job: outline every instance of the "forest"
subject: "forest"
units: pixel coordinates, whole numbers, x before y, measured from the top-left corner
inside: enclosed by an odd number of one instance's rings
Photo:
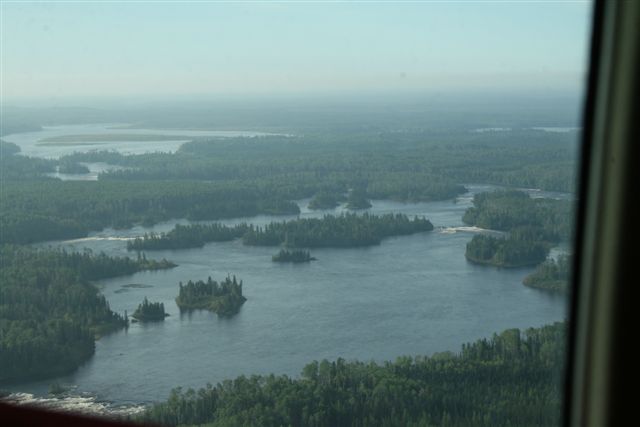
[[[308,205],[308,208],[314,210],[333,209],[339,205],[340,200],[344,198],[342,195],[336,194],[329,191],[320,191],[311,199]]]
[[[542,242],[533,240],[517,238],[512,236],[504,237],[495,237],[482,234],[473,236],[471,241],[467,243],[465,254],[466,258],[470,261],[479,264],[484,264],[507,268],[514,268],[540,264],[545,260],[549,252],[550,246]]]
[[[163,321],[169,315],[165,312],[165,308],[163,302],[149,302],[145,296],[142,303],[140,303],[132,315],[132,318],[136,320],[136,321],[145,322]]]
[[[235,217],[252,216],[259,214],[295,214],[300,212],[297,204],[263,194],[259,190],[241,185],[186,181],[163,182],[69,181],[46,180],[42,181],[27,181],[5,182],[0,197],[0,227],[3,231],[0,237],[0,243],[11,243],[24,244],[42,241],[85,237],[90,230],[100,230],[106,227],[128,228],[137,223],[150,225],[162,220],[174,218],[186,218],[192,220],[212,220]]]
[[[558,243],[557,242],[571,240],[573,233],[573,218],[574,202],[567,200],[558,200],[546,198],[533,199],[526,192],[515,190],[502,190],[475,194],[473,201],[473,207],[468,208],[463,217],[463,221],[467,224],[486,229],[510,232],[517,230],[529,233],[534,232],[538,234],[534,240]]]
[[[243,295],[242,291],[243,283],[241,279],[238,283],[235,275],[232,277],[227,277],[219,283],[215,281],[210,277],[205,281],[189,281],[185,284],[179,283],[179,293],[176,298],[176,302],[181,311],[185,311],[201,309],[213,311],[220,317],[230,317],[238,313],[241,307],[247,299]]]
[[[286,249],[281,249],[277,254],[272,256],[272,262],[288,263],[303,263],[313,261],[317,258],[312,257],[309,251],[301,250],[296,250],[290,251]]]
[[[147,424],[227,426],[236,425],[329,427],[334,426],[428,426],[457,427],[476,426],[497,427],[517,426],[521,427],[559,425],[562,400],[562,369],[565,357],[565,322],[550,325],[526,330],[510,329],[490,338],[463,345],[459,353],[437,353],[431,356],[399,357],[395,362],[375,363],[342,360],[313,362],[304,367],[299,377],[268,375],[243,376],[214,385],[209,384],[198,391],[174,389],[166,402],[153,405],[136,420]]]
[[[146,250],[180,249],[187,248],[201,247],[208,242],[221,242],[233,240],[242,237],[250,227],[245,223],[230,227],[217,223],[213,224],[194,224],[186,226],[178,224],[170,231],[166,233],[145,233],[142,237],[138,237],[133,240],[127,242],[127,250]]]
[[[174,229],[166,233],[148,233],[127,243],[127,250],[152,250],[202,247],[205,243],[213,241],[227,241],[242,237],[244,244],[256,246],[273,246],[284,245],[288,247],[351,247],[377,245],[386,237],[411,234],[433,230],[433,225],[424,218],[409,219],[405,214],[388,214],[380,216],[366,214],[360,215],[353,214],[327,215],[321,218],[302,218],[280,222],[273,222],[263,227],[250,225],[244,223],[233,226],[226,226],[218,223],[206,224],[176,225]]]
[[[332,247],[339,248],[378,245],[384,237],[407,235],[433,230],[433,226],[429,220],[417,217],[412,219],[403,214],[387,214],[379,216],[365,213],[361,215],[349,213],[337,216],[331,215],[326,215],[321,218],[303,218],[282,222],[273,222],[263,227],[250,227],[243,237],[243,243],[247,245],[262,246],[279,246],[307,248],[318,247]]]
[[[83,253],[69,253],[62,250],[39,250],[26,247],[3,245],[0,250],[0,381],[51,377],[71,372],[93,355],[95,338],[127,326],[127,319],[122,315],[111,310],[105,298],[90,281],[131,274],[137,271],[170,268],[176,266],[168,261],[150,261],[141,255],[136,259],[108,256],[87,251]]]
[[[89,232],[107,227],[128,228],[136,224],[151,225],[168,219],[213,220],[262,214],[297,214],[300,208],[293,201],[327,192],[338,196],[357,188],[347,206],[354,209],[366,208],[370,199],[390,199],[409,202],[451,199],[465,192],[464,182],[486,183],[561,191],[573,191],[576,135],[532,130],[519,130],[503,134],[430,129],[410,132],[339,132],[311,133],[296,137],[279,136],[225,140],[196,139],[183,145],[176,153],[155,153],[128,155],[105,151],[72,154],[55,161],[21,156],[15,144],[3,142],[0,146],[5,155],[0,156],[3,184],[0,194],[0,243],[26,244],[43,241],[85,237]],[[45,176],[58,168],[62,171],[81,171],[81,162],[103,162],[127,168],[101,174],[98,182],[62,181]],[[566,217],[555,216],[562,222],[548,221],[549,232],[563,236],[569,234]],[[536,201],[537,222],[544,221],[544,211],[555,212],[555,201]],[[484,218],[474,219],[470,213],[469,222],[484,223]]]
[[[527,286],[548,291],[554,293],[567,294],[569,290],[569,283],[572,266],[572,258],[568,255],[560,255],[557,260],[549,259],[539,265],[536,270],[523,279],[523,284]]]
[[[465,257],[472,262],[503,267],[519,267],[539,264],[545,260],[551,247],[560,242],[571,240],[573,233],[573,216],[574,202],[567,200],[541,199],[533,199],[526,192],[512,190],[477,193],[472,201],[474,206],[467,209],[462,219],[465,223],[487,229],[504,231],[508,234],[502,238],[486,235],[477,235],[466,245]]]

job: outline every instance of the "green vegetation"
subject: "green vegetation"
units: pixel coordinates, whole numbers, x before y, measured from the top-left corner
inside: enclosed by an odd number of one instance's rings
[[[559,424],[562,400],[562,369],[565,357],[565,323],[558,323],[536,329],[529,329],[522,333],[517,329],[509,329],[498,335],[463,346],[460,354],[442,353],[427,357],[400,357],[394,363],[348,362],[343,360],[314,362],[305,367],[300,378],[273,375],[241,377],[195,391],[174,389],[166,402],[154,405],[142,414],[138,420],[148,424],[225,426],[234,425],[286,426],[492,426],[546,426]]]
[[[475,235],[469,243],[467,243],[465,255],[468,260],[480,264],[494,265],[498,267],[511,268],[535,265],[545,260],[549,252],[549,245],[541,242],[516,238],[512,237],[500,238],[480,234],[482,235]]]
[[[23,181],[37,179],[43,179],[44,174],[55,172],[56,161],[52,160],[26,157],[18,154],[21,150],[16,144],[10,143],[0,140],[0,179],[3,185],[3,190],[0,194],[0,198],[7,187],[12,184],[8,181],[18,180]],[[4,204],[4,200],[0,199],[0,203]]]
[[[300,250],[296,250],[290,251],[285,249],[281,249],[278,254],[272,256],[272,262],[285,262],[298,263],[309,262],[317,259],[312,257],[309,251]]]
[[[149,261],[141,255],[136,261],[130,258],[110,257],[103,254],[95,255],[88,251],[83,253],[69,253],[64,251],[40,250],[24,247],[5,245],[0,247],[0,381],[53,377],[72,371],[94,354],[94,340],[101,335],[126,327],[127,321],[125,317],[111,311],[106,300],[89,281],[129,274],[148,269],[170,268],[175,265],[165,261]]]
[[[538,240],[550,242],[568,241],[572,235],[574,203],[568,200],[540,199],[531,199],[527,193],[520,191],[506,190],[502,191],[487,192],[476,194],[473,201],[474,206],[468,209],[463,216],[463,221],[467,224],[487,229],[506,231],[511,231],[515,229],[525,230],[538,233]]]
[[[164,304],[161,302],[150,303],[146,297],[145,297],[142,303],[138,305],[135,311],[132,315],[132,318],[142,322],[163,321],[165,317],[169,316],[165,311]]]
[[[219,283],[213,280],[210,276],[207,281],[187,282],[185,286],[180,281],[179,288],[179,294],[175,301],[181,310],[190,310],[203,309],[213,311],[220,317],[230,317],[238,313],[239,310],[246,300],[242,293],[242,281],[238,282],[235,276],[228,277],[223,281]]]
[[[202,247],[205,243],[214,241],[218,242],[229,241],[243,236],[249,228],[246,224],[241,224],[231,227],[229,227],[217,223],[206,225],[197,224],[185,226],[177,224],[173,230],[166,233],[147,233],[142,237],[137,238],[127,243],[127,250],[152,250],[175,249]]]
[[[308,208],[314,210],[329,209],[333,209],[339,205],[339,201],[340,199],[339,195],[326,191],[322,191],[317,193],[309,203]]]
[[[59,162],[58,169],[58,173],[73,174],[86,174],[90,172],[89,168],[85,165],[65,159]]]
[[[572,261],[570,256],[566,255],[560,255],[557,260],[551,259],[547,260],[538,266],[537,269],[523,280],[523,284],[534,288],[562,294],[566,294],[569,289],[569,280],[571,272]]]
[[[361,189],[352,189],[349,193],[347,200],[346,208],[352,210],[356,210],[367,209],[372,206],[368,199],[367,200],[367,195],[365,191]]]
[[[243,242],[248,245],[265,246],[275,246],[284,245],[288,247],[350,247],[378,245],[384,237],[407,235],[433,230],[433,226],[429,220],[417,217],[412,220],[404,214],[389,214],[378,216],[366,213],[362,215],[350,214],[343,214],[339,216],[326,215],[322,218],[306,218],[277,223],[273,222],[263,227],[250,227],[243,237]]]
[[[509,234],[504,239],[485,235],[475,235],[467,245],[465,255],[467,259],[473,262],[501,267],[519,267],[539,264],[545,260],[551,247],[558,242],[570,239],[572,234],[573,210],[573,202],[563,200],[541,199],[531,199],[528,194],[521,191],[497,191],[481,193],[474,196],[474,205],[465,212],[463,219],[465,223],[489,229],[505,231]]]
[[[99,230],[105,227],[125,228],[137,223],[151,224],[172,218],[187,218],[193,220],[208,220],[261,214],[291,214],[300,213],[297,204],[280,199],[274,195],[241,185],[183,181],[165,182],[97,182],[48,180],[44,181],[24,181],[4,182],[3,190],[0,194],[0,243],[14,243],[23,244],[41,241],[85,237],[90,230]]]
[[[299,219],[282,222],[273,222],[264,227],[255,227],[244,223],[233,226],[226,226],[218,223],[206,225],[201,224],[179,225],[167,233],[148,233],[127,243],[128,250],[154,250],[202,247],[206,242],[217,241],[227,241],[242,237],[244,244],[258,246],[278,246],[282,244],[289,247],[349,247],[375,245],[380,243],[383,238],[393,236],[404,235],[433,230],[433,225],[424,218],[409,219],[405,214],[388,214],[381,216],[366,214],[359,216],[355,214],[343,214],[339,216],[327,215],[320,219]]]

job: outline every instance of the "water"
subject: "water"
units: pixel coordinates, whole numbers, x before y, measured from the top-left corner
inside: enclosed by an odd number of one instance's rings
[[[274,135],[269,133],[250,131],[181,130],[177,129],[168,130],[158,129],[130,129],[120,124],[89,124],[85,125],[67,125],[44,127],[41,131],[19,133],[3,136],[3,140],[17,144],[21,149],[22,155],[55,159],[76,152],[82,152],[108,150],[116,151],[126,154],[139,154],[151,152],[175,152],[183,143],[198,137],[213,137],[218,138],[241,137],[252,137]],[[175,140],[145,141],[109,141],[78,143],[68,145],[52,143],[43,144],[42,140],[47,138],[74,135],[145,135],[176,136]]]
[[[164,322],[151,324],[132,324],[129,329],[101,338],[96,344],[96,355],[73,374],[64,377],[14,386],[11,390],[45,395],[51,382],[74,385],[78,393],[90,393],[98,399],[116,405],[142,404],[165,399],[174,386],[197,387],[242,375],[274,373],[298,375],[305,364],[314,360],[338,358],[383,361],[402,355],[427,355],[446,350],[458,351],[461,345],[506,329],[534,327],[564,319],[566,299],[522,286],[521,281],[532,269],[500,269],[469,264],[464,257],[465,246],[473,234],[482,230],[462,227],[461,217],[475,193],[496,188],[491,186],[472,185],[469,192],[454,201],[407,204],[375,200],[370,211],[377,214],[397,212],[428,217],[437,228],[432,232],[386,239],[379,246],[348,249],[316,249],[311,251],[317,261],[302,265],[272,263],[271,258],[278,248],[246,247],[238,241],[207,244],[204,248],[147,252],[148,257],[169,259],[179,264],[177,268],[165,271],[147,272],[98,282],[114,311],[131,313],[146,295],[150,300],[163,302],[170,316]],[[237,316],[230,319],[221,319],[205,310],[182,316],[175,303],[179,281],[213,278],[218,280],[233,273],[244,281],[244,293],[248,299]],[[45,244],[81,250],[87,248],[113,255],[126,255],[126,240],[149,231],[166,231],[182,220],[165,222],[152,228],[135,227],[129,230],[103,230],[83,239]],[[223,221],[228,224],[249,221],[255,224],[264,224],[284,217],[260,217]],[[318,216],[328,212],[310,212],[302,200],[302,216]],[[145,285],[149,287],[125,287],[130,284]],[[541,196],[558,196],[537,192]]]

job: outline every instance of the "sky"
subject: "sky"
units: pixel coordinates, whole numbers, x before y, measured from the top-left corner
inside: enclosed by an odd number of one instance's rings
[[[490,90],[569,91],[580,90],[585,74],[592,4],[588,1],[456,1],[414,2],[232,2],[12,2],[2,0],[1,102],[5,103],[26,98],[57,98],[87,96],[120,96],[295,93],[342,91]]]

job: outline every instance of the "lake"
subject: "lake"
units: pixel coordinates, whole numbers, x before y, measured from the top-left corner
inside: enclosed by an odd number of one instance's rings
[[[535,327],[565,319],[567,299],[522,286],[522,280],[533,268],[501,269],[471,264],[464,257],[465,246],[477,229],[464,227],[460,218],[476,193],[497,188],[484,185],[467,185],[469,192],[452,201],[405,204],[389,201],[374,201],[370,212],[376,214],[397,212],[428,217],[436,228],[433,232],[386,239],[378,246],[348,249],[315,249],[310,252],[318,261],[296,265],[273,263],[271,259],[277,248],[243,246],[240,241],[207,244],[203,248],[168,251],[148,251],[146,257],[170,259],[180,265],[172,270],[139,273],[129,276],[99,281],[98,285],[115,311],[132,313],[144,297],[164,303],[170,316],[163,322],[151,324],[133,323],[129,329],[103,337],[97,342],[95,356],[70,376],[12,386],[8,389],[44,396],[52,382],[73,386],[75,395],[87,394],[111,406],[144,404],[165,399],[174,386],[197,387],[242,375],[274,373],[297,376],[305,365],[314,360],[338,358],[381,361],[392,360],[401,355],[429,355],[435,352],[460,350],[461,345],[506,329]],[[238,315],[230,319],[220,319],[213,313],[202,311],[181,315],[174,301],[180,281],[213,278],[220,281],[230,273],[243,280],[246,301]],[[93,233],[88,238],[62,242],[50,242],[41,246],[62,246],[68,249],[102,251],[110,255],[136,255],[126,251],[126,240],[150,231],[167,231],[182,220],[165,222],[150,228],[135,227],[128,230],[105,230]],[[246,222],[261,224],[295,217],[258,217],[220,221],[227,224]],[[343,208],[327,211],[309,211],[304,200],[300,202],[302,217],[320,216],[330,212],[339,213]],[[567,194],[529,190],[533,197],[569,198]]]

